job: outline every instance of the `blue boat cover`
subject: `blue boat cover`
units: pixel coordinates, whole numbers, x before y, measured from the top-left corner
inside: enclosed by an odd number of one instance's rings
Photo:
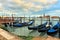
[[[33,24],[34,21],[30,21],[29,23],[25,22],[23,23],[19,23],[13,24],[13,26],[18,27],[26,26],[25,25],[26,23],[27,26]]]
[[[60,27],[60,23],[59,22],[52,28],[59,28]]]
[[[27,24],[30,25],[34,23],[34,21],[31,21]]]
[[[53,29],[49,29],[51,30],[48,30],[48,32],[55,32],[57,31]]]
[[[18,24],[14,24],[13,26],[18,27],[22,27],[24,25],[20,24],[16,23]]]

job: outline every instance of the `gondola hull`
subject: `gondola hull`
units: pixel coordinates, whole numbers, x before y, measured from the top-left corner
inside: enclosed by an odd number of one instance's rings
[[[33,24],[35,22],[33,20],[28,23],[27,22],[21,23],[15,23],[11,24],[13,23],[3,23],[3,25],[7,26],[7,24],[10,26],[17,27],[29,26]]]
[[[40,28],[40,25],[39,25],[37,26],[32,27],[28,26],[29,31],[30,30],[37,30],[39,26]]]
[[[48,32],[46,31],[50,29],[45,27],[43,28],[38,29],[38,32]]]
[[[29,30],[37,30],[37,27],[28,27]]]
[[[42,25],[38,28],[38,32],[45,32],[50,29],[50,26],[46,27],[46,24],[48,23]],[[51,23],[50,22],[50,24],[51,24]]]
[[[57,30],[56,32],[47,32],[48,35],[53,35],[57,34]]]
[[[48,31],[47,29],[47,34],[50,35],[55,35],[58,31],[54,29],[49,29]]]

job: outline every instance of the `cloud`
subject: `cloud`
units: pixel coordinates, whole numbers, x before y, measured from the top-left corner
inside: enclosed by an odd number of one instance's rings
[[[18,1],[14,0],[14,3],[15,1],[18,5],[22,6],[22,8],[29,10],[38,11],[44,8],[44,5],[46,9],[48,7],[49,9],[50,5],[57,3],[56,2],[58,1],[56,0],[29,0],[31,1],[25,0],[16,0]],[[41,4],[36,5],[36,2],[39,3]]]
[[[50,11],[47,13],[45,14],[47,15],[56,16],[60,16],[60,10],[53,10],[55,11]]]
[[[0,8],[4,7],[3,6],[2,2],[1,4],[0,2]]]
[[[31,0],[34,2],[41,2],[43,4],[54,4],[58,1],[56,0]]]
[[[3,14],[1,13],[6,14],[16,14],[16,12],[11,10],[7,10],[3,8],[0,8],[0,14]]]
[[[27,9],[29,11],[31,9],[34,11],[38,11],[44,8],[45,6],[45,8],[49,7],[50,4],[54,4],[58,1],[56,0],[49,0],[51,1],[45,0],[16,0],[18,1],[14,0],[6,0],[4,3],[4,5],[12,7],[11,6],[14,8],[21,7],[24,9],[22,10]],[[12,6],[12,3],[15,3],[16,5],[13,4]],[[40,3],[38,4],[36,6],[36,3]],[[19,5],[19,6],[18,7],[18,5]]]
[[[2,7],[2,3],[0,3],[0,7]]]
[[[44,8],[47,9],[51,7],[51,5],[52,5],[56,3],[57,3],[58,0],[4,0],[6,1],[2,0],[0,2],[1,4],[0,3],[0,7],[1,5],[2,6],[1,3],[2,5],[3,3],[3,8],[1,7],[2,10],[6,11],[5,12],[5,13],[9,13],[10,15],[10,11],[14,13],[20,14],[23,15],[24,13],[28,15],[29,14],[33,14],[31,13],[35,14],[32,12],[37,12],[43,10]],[[4,10],[9,10],[7,11]]]
[[[53,12],[57,13],[55,14],[60,13],[60,10],[53,10],[51,11],[47,11],[50,13],[55,13]]]

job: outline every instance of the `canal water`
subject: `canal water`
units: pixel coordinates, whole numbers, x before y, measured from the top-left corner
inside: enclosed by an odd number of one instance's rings
[[[20,27],[12,27],[12,28],[8,26],[8,28],[7,29],[12,33],[16,35],[23,36],[36,36],[47,37],[48,36],[47,33],[43,32],[44,33],[40,32],[40,33],[36,30],[30,30],[29,31],[28,26]],[[33,27],[41,24],[41,20],[42,19],[38,18],[33,19],[35,20],[35,23],[32,25],[30,26]],[[51,18],[51,21],[53,25],[54,26],[58,21],[55,20],[54,22]],[[43,19],[42,23],[48,22],[46,20],[48,19]],[[54,36],[58,37],[58,33]],[[29,19],[25,19],[26,23],[28,20]],[[23,21],[24,23],[24,18]],[[58,20],[58,19],[57,18],[57,20]]]

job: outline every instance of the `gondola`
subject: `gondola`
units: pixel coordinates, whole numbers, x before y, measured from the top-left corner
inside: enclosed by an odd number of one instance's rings
[[[28,22],[21,23],[13,24],[14,27],[17,27],[28,26],[32,25],[34,22],[34,20],[30,20],[30,22],[26,23]]]
[[[29,31],[30,30],[37,30],[38,27],[42,25],[39,25],[37,26],[32,27],[28,26]]]
[[[14,22],[13,24],[9,23],[3,23],[3,25],[7,26],[7,24],[10,26],[17,27],[28,26],[32,25],[34,22],[34,20],[30,20],[30,22],[28,22],[18,23]]]
[[[52,28],[51,27],[48,31],[47,29],[47,34],[50,35],[55,35],[57,32],[58,31]]]
[[[50,29],[50,25],[53,25],[52,24],[50,21],[49,24],[48,23],[48,21],[45,25],[44,23],[41,27],[38,28],[38,32],[45,32]],[[46,27],[47,23],[49,25],[49,26]]]
[[[48,23],[46,21],[45,23],[37,26],[32,27],[28,26],[28,29],[31,30],[38,30],[38,28]]]
[[[51,35],[52,34],[56,34],[58,31],[59,26],[60,28],[60,23],[58,22],[57,24],[52,27],[48,30],[47,29],[47,34]]]

